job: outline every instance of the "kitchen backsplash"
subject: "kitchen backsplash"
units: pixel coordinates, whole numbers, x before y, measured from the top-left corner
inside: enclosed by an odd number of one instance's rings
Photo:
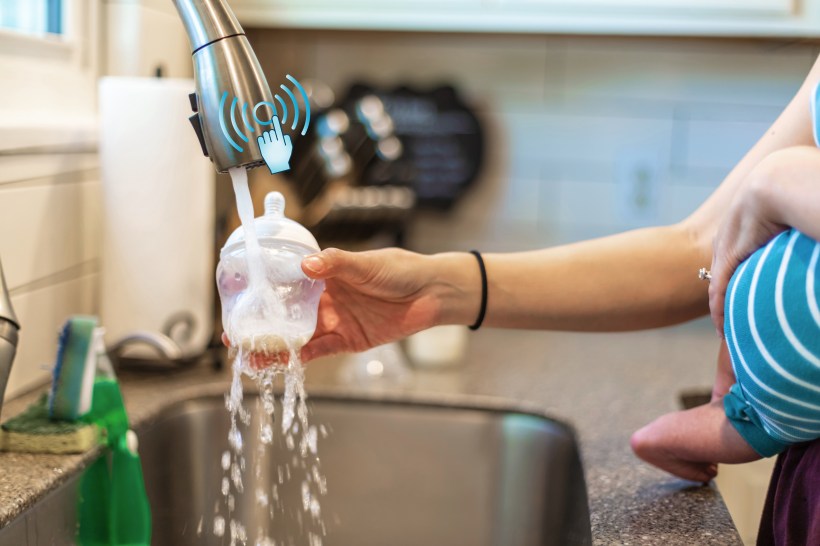
[[[409,83],[428,85],[452,82],[479,110],[488,135],[484,171],[476,186],[450,214],[421,213],[411,233],[410,245],[424,252],[475,247],[490,250],[527,249],[685,217],[714,187],[774,119],[798,87],[819,49],[814,44],[755,41],[564,37],[456,34],[360,33],[250,29],[249,35],[271,80],[290,72],[301,79],[318,78],[341,92],[357,78],[378,84]],[[8,389],[11,396],[46,378],[54,355],[57,330],[67,314],[97,312],[100,237],[99,178],[96,154],[0,155],[0,253],[23,330],[19,354]]]
[[[97,153],[75,153],[62,154],[36,150],[31,153],[0,156],[0,253],[14,308],[22,326],[16,359],[7,388],[6,396],[12,396],[47,379],[54,361],[58,329],[68,315],[78,313],[94,313],[97,308],[97,292],[99,276],[100,222],[100,189]]]
[[[287,73],[323,80],[340,93],[355,79],[386,85],[405,83],[424,85],[452,83],[479,109],[488,135],[484,173],[474,188],[451,214],[420,214],[409,241],[413,247],[424,252],[475,247],[497,250],[527,249],[611,233],[633,227],[679,221],[696,208],[762,134],[794,94],[818,54],[818,45],[803,42],[445,34],[379,33],[255,30],[248,33],[269,79]]]

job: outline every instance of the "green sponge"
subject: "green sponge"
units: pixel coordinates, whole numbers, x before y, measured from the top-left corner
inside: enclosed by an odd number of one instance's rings
[[[43,394],[39,400],[33,403],[22,413],[4,423],[0,429],[0,449],[7,451],[45,453],[80,453],[85,452],[104,441],[100,428],[96,425],[79,422],[51,421],[48,412],[47,394]]]

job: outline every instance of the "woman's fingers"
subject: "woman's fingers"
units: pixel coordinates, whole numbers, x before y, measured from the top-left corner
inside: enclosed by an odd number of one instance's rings
[[[713,244],[713,251],[712,262],[710,268],[710,273],[711,277],[708,290],[711,319],[718,334],[722,339],[723,335],[724,303],[725,291],[725,264],[727,236],[725,223],[718,231]]]
[[[303,362],[308,362],[315,359],[336,354],[346,350],[340,337],[333,335],[326,335],[311,340],[301,349],[301,357]]]
[[[252,368],[258,370],[264,369],[277,364],[287,364],[290,357],[289,351],[281,351],[276,353],[258,352],[252,352],[249,356],[249,363]],[[224,331],[221,336],[222,343],[227,347],[231,347],[230,339]]]
[[[334,248],[329,248],[307,257],[302,262],[302,270],[309,278],[318,279],[338,278],[350,283],[357,284],[367,283],[373,276],[374,271],[382,261],[374,257],[368,252],[349,252]]]
[[[712,264],[710,285],[709,288],[709,302],[712,320],[718,334],[723,339],[725,293],[728,282],[726,271],[731,269],[724,264],[725,260],[716,254]]]
[[[715,381],[713,387],[711,400],[713,401],[721,399],[727,394],[732,386],[736,381],[733,370],[731,360],[725,339],[721,344],[717,360]]]
[[[325,279],[347,274],[349,270],[359,266],[359,258],[351,255],[351,253],[334,248],[329,248],[307,257],[302,262],[302,268],[306,275],[315,279]]]
[[[249,363],[251,367],[256,370],[264,369],[276,365],[284,365],[288,363],[290,358],[290,355],[288,351],[283,351],[276,353],[272,353],[254,352],[249,355]]]

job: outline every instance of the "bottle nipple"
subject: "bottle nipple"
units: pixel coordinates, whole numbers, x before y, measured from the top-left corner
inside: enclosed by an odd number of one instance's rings
[[[265,196],[264,203],[264,214],[267,216],[282,217],[284,216],[285,202],[284,196],[280,192],[272,191]]]

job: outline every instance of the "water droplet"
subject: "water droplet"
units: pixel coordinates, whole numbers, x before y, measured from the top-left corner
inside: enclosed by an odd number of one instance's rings
[[[247,542],[247,535],[245,527],[241,523],[237,521],[232,519],[230,523],[231,535],[231,543],[233,544],[238,541],[244,544]]]
[[[238,464],[231,464],[231,479],[237,491],[241,493],[243,490],[243,486],[240,468]]]
[[[303,510],[307,511],[310,505],[311,497],[309,485],[305,480],[302,484],[302,498]]]
[[[272,443],[273,437],[273,433],[272,428],[270,424],[264,424],[261,429],[260,439],[262,443],[267,445]]]
[[[214,519],[213,534],[219,537],[224,536],[225,530],[225,519],[221,516],[216,516]]]
[[[311,426],[308,431],[307,436],[307,443],[311,453],[315,455],[318,449],[317,444],[318,441],[317,436],[317,430],[315,426]]]
[[[258,506],[264,507],[268,505],[269,501],[267,494],[260,488],[256,488],[256,498]]]
[[[314,519],[319,519],[321,510],[319,501],[315,498],[311,498],[309,508],[310,512]]]

